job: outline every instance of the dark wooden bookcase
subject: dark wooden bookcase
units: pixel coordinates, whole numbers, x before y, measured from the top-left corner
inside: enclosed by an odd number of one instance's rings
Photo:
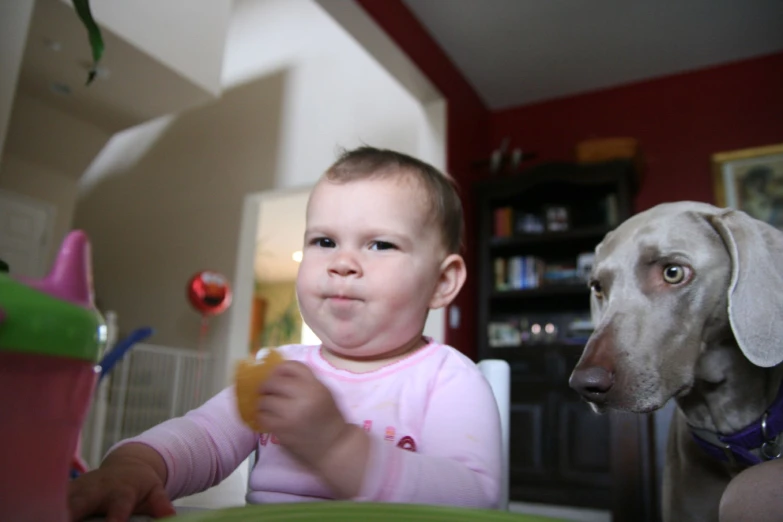
[[[510,500],[610,509],[616,520],[652,521],[657,519],[651,418],[617,414],[597,415],[568,386],[568,378],[583,349],[586,334],[583,329],[573,335],[574,320],[589,318],[589,292],[586,280],[573,273],[579,253],[591,253],[608,231],[631,215],[636,182],[634,162],[621,160],[585,165],[566,163],[541,164],[516,174],[483,181],[475,184],[478,216],[478,359],[507,359],[512,369],[511,409]],[[549,207],[565,207],[568,211],[567,230],[547,231],[545,213]],[[543,218],[544,231],[529,233],[531,215]],[[521,274],[510,284],[521,265],[512,258],[525,259]],[[498,335],[498,326],[514,335]],[[555,334],[545,334],[551,327]]]

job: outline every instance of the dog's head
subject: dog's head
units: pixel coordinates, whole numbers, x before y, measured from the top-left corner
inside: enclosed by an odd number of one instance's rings
[[[648,412],[662,407],[671,397],[686,393],[693,385],[699,359],[710,344],[732,336],[747,359],[759,367],[775,366],[783,360],[783,233],[741,212],[693,202],[664,203],[632,217],[606,236],[598,247],[591,277],[591,310],[595,328],[570,379],[570,385],[579,392],[598,410],[607,407],[636,412]],[[713,367],[714,375],[698,375],[704,379],[719,382],[726,368]]]

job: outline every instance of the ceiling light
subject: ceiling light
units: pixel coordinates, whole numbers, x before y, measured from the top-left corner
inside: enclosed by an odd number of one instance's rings
[[[98,66],[95,68],[96,72],[96,76],[97,78],[102,80],[106,80],[110,77],[111,73],[109,69],[106,67],[102,66]]]
[[[292,258],[295,262],[299,263],[302,261],[303,255],[302,251],[296,251],[292,253]]]
[[[50,50],[54,52],[60,52],[62,49],[62,43],[58,41],[50,39],[45,39],[44,42],[45,46]]]
[[[97,66],[90,61],[86,60],[81,60],[79,64],[81,68],[88,73],[94,70],[97,79],[104,80],[108,80],[111,75],[110,69],[104,65],[97,65]]]

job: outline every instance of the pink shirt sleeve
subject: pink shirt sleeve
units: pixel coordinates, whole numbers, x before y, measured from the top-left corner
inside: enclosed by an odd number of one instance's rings
[[[496,403],[489,384],[475,367],[465,367],[449,371],[439,379],[427,399],[426,419],[417,453],[408,451],[374,438],[371,445],[370,456],[361,493],[356,500],[454,505],[467,507],[496,508],[500,501],[502,461],[500,422]]]
[[[218,484],[235,470],[251,453],[256,447],[258,436],[240,420],[236,404],[233,386],[223,390],[200,407],[182,417],[171,419],[151,428],[138,436],[118,443],[110,451],[122,445],[133,442],[146,444],[154,449],[162,456],[168,471],[166,490],[169,496],[173,499],[199,492]]]

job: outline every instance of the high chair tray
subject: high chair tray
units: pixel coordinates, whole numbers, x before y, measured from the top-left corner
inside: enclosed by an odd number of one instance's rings
[[[311,520],[321,522],[343,521],[370,522],[396,522],[402,520],[416,522],[458,522],[462,521],[503,522],[565,522],[559,519],[491,510],[485,510],[435,506],[382,503],[330,502],[322,502],[259,505],[208,511],[202,511],[176,516],[170,520],[178,522],[248,522],[257,520],[266,522],[305,521]]]

